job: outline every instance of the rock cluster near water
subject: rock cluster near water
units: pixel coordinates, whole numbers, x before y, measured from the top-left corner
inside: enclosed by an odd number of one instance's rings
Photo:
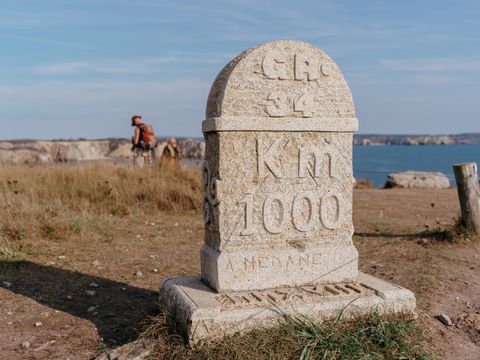
[[[470,134],[447,135],[372,135],[356,135],[354,138],[354,144],[357,145],[440,145],[463,144],[468,144],[480,142],[480,133],[468,133]]]
[[[388,179],[385,185],[385,188],[420,188],[443,189],[450,187],[450,182],[448,178],[445,174],[438,172],[431,172],[409,171],[405,171],[407,172],[392,173],[388,175]]]
[[[126,159],[131,157],[131,142],[125,139],[118,139],[114,140],[52,141],[0,141],[0,165],[29,165],[83,161],[90,161],[114,159]],[[191,139],[179,139],[178,143],[181,153],[184,158],[200,159],[204,157],[205,145],[203,141]],[[160,155],[167,141],[160,141],[157,151]]]

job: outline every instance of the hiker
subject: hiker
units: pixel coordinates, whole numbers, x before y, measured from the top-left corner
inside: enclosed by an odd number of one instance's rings
[[[180,155],[176,140],[175,138],[171,138],[169,139],[168,139],[167,143],[164,148],[160,159],[160,167],[174,167],[178,166],[178,162],[180,159]]]
[[[141,115],[135,115],[132,117],[132,121],[131,125],[136,127],[135,130],[134,136],[132,139],[132,143],[133,161],[135,166],[143,166],[146,162],[149,166],[153,164],[154,153],[156,145],[156,139],[154,131],[152,126],[147,124],[143,123]]]

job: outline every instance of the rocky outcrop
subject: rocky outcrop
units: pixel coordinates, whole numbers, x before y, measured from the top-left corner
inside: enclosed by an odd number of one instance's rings
[[[4,165],[11,164],[26,164],[31,165],[40,164],[83,161],[87,160],[126,159],[131,157],[131,142],[125,139],[115,139],[117,140],[51,141],[0,141],[0,164]],[[204,157],[205,145],[203,141],[191,139],[179,139],[178,144],[183,158],[194,159],[201,159]],[[167,141],[159,141],[159,146],[156,152],[160,154]]]
[[[442,189],[450,187],[450,182],[448,178],[445,174],[438,172],[431,172],[409,171],[405,171],[407,172],[392,173],[388,175],[388,179],[386,185],[385,183],[385,188],[413,188],[436,189]]]
[[[383,135],[379,134],[373,135],[354,134],[354,144],[357,145],[439,145],[462,144],[467,144],[480,142],[480,133],[470,133],[468,134],[446,135]]]

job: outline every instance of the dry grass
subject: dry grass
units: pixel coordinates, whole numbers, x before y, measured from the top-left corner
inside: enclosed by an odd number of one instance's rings
[[[278,326],[268,329],[255,329],[247,333],[228,336],[216,342],[202,344],[193,349],[185,347],[180,337],[172,333],[165,319],[161,317],[154,318],[151,325],[144,335],[152,336],[157,339],[152,359],[280,359],[326,359],[330,360],[343,359],[416,359],[420,360],[429,358],[422,349],[423,333],[408,316],[380,316],[373,312],[370,316],[363,316],[348,320],[337,318],[327,321],[320,325],[301,315],[296,317],[285,316]]]
[[[129,215],[153,215],[163,211],[177,213],[199,210],[201,202],[201,182],[199,173],[190,170],[178,169],[143,169],[107,164],[96,164],[87,166],[67,167],[63,166],[47,167],[36,167],[18,166],[4,167],[0,173],[0,207],[2,214],[0,221],[0,257],[15,257],[18,252],[28,251],[28,246],[43,239],[54,240],[86,235],[89,229],[94,229],[99,220],[114,217],[121,217]]]

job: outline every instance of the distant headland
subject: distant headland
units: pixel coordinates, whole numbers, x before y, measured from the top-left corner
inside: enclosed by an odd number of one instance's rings
[[[468,144],[480,142],[480,133],[463,133],[465,134],[447,135],[393,135],[371,134],[358,134],[354,135],[354,144],[357,145],[440,145],[463,144]]]

